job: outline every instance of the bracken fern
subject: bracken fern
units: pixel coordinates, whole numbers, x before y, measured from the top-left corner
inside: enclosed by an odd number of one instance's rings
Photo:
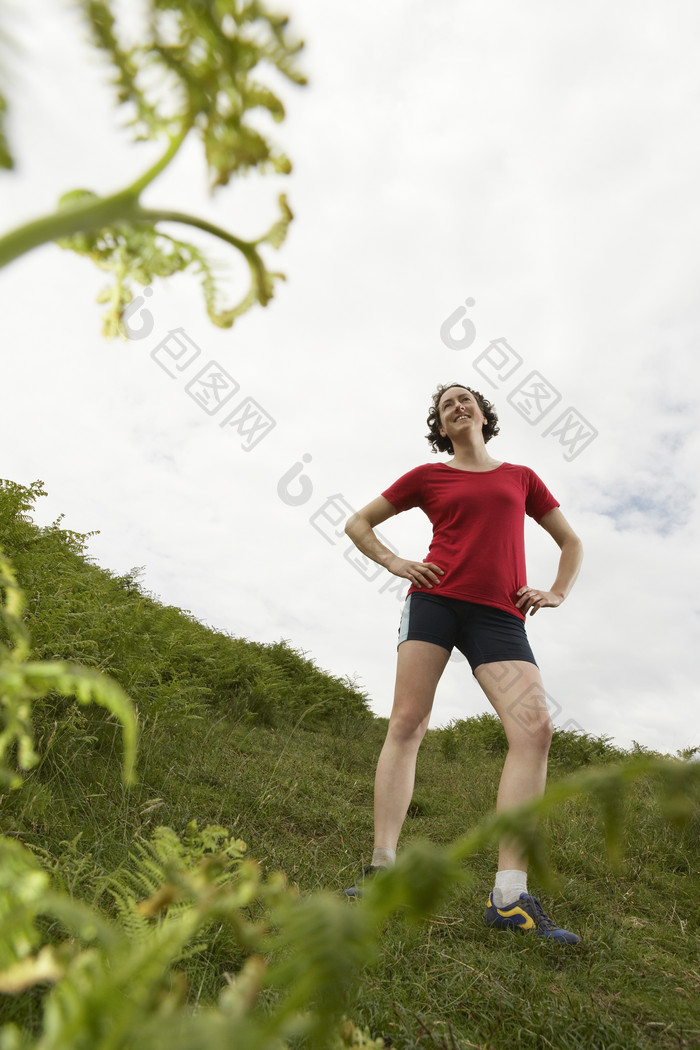
[[[247,241],[198,216],[172,209],[142,207],[140,195],[171,162],[190,133],[201,138],[209,173],[211,192],[252,169],[284,175],[291,171],[291,160],[251,123],[251,115],[263,111],[278,123],[285,118],[284,105],[273,91],[253,76],[259,66],[267,64],[298,86],[307,82],[294,63],[302,44],[289,38],[287,16],[271,14],[258,0],[145,0],[143,24],[132,41],[115,13],[115,0],[77,0],[93,42],[112,66],[119,105],[127,109],[134,139],[166,143],[161,158],[130,185],[104,197],[85,187],[63,193],[56,212],[28,223],[0,237],[0,267],[49,240],[91,259],[98,267],[111,273],[115,282],[100,291],[97,301],[106,304],[102,333],[106,338],[129,337],[124,322],[125,309],[133,299],[135,284],[145,285],[182,271],[201,273],[205,306],[212,323],[226,328],[256,303],[266,307],[282,274],[268,271],[259,250],[265,245],[278,249],[284,241],[293,216],[284,194],[278,195],[278,217],[259,237]],[[162,227],[173,223],[197,228],[233,247],[246,260],[250,285],[233,306],[223,306],[219,267],[197,245],[177,239]],[[6,102],[0,93],[0,166],[11,167],[12,159],[3,131]]]

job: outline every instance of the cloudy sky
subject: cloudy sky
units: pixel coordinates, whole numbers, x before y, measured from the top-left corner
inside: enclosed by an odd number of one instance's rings
[[[303,89],[269,75],[288,111],[273,135],[295,164],[292,176],[251,176],[209,196],[201,146],[193,134],[143,202],[189,210],[247,238],[261,234],[276,216],[277,194],[287,192],[295,218],[284,248],[265,257],[288,277],[267,309],[257,308],[224,332],[208,322],[197,279],[186,275],[153,285],[127,342],[103,340],[97,295],[106,278],[87,261],[50,245],[28,254],[0,274],[3,331],[0,475],[25,484],[41,477],[48,491],[35,520],[88,532],[91,557],[117,574],[141,565],[144,588],[222,631],[269,643],[283,638],[334,675],[354,678],[380,716],[390,713],[403,582],[354,556],[341,523],[413,466],[434,460],[424,436],[429,397],[440,382],[466,382],[494,401],[502,431],[487,447],[496,459],[528,465],[544,480],[585,545],[585,566],[566,603],[526,621],[556,724],[668,751],[698,745],[699,394],[694,357],[699,344],[700,140],[699,7],[691,0],[593,2],[408,0],[354,6],[351,18],[329,0],[287,0],[292,29],[306,42],[299,64],[311,82]],[[159,144],[131,144],[108,86],[108,71],[67,2],[3,0],[3,21],[12,42],[0,49],[0,70],[11,107],[9,131],[17,169],[1,176],[0,229],[51,211],[62,192],[80,186],[107,193],[131,182],[161,154]],[[452,658],[438,690],[432,725],[490,710],[465,661]],[[424,558],[431,537],[428,520],[418,509],[388,521],[379,531],[405,558]],[[559,550],[543,529],[527,519],[528,583],[548,590],[556,574]],[[170,228],[229,266],[232,302],[245,274],[224,244],[182,227]],[[231,397],[214,413],[201,403],[201,380],[213,367],[229,375]]]

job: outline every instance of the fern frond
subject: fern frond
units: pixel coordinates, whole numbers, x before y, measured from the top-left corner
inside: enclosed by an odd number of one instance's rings
[[[29,633],[23,621],[25,606],[24,596],[17,583],[14,571],[0,549],[0,589],[3,593],[3,603],[0,607],[0,621],[14,644],[12,648],[0,643],[0,780],[16,788],[21,781],[19,776],[6,768],[5,757],[12,746],[17,745],[19,766],[23,771],[31,768],[39,761],[34,746],[31,716],[32,702],[53,693],[76,698],[80,704],[95,703],[107,709],[122,725],[124,743],[123,776],[126,783],[133,783],[137,732],[136,717],[130,699],[116,682],[105,675],[69,662],[27,660],[30,649]]]
[[[7,103],[4,95],[0,92],[0,168],[11,169],[14,167],[14,162],[10,152],[8,141],[5,132],[5,128],[7,109]]]

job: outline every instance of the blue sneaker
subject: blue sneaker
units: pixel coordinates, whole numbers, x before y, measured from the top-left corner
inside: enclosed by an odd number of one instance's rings
[[[527,893],[521,893],[519,899],[506,907],[497,908],[493,902],[493,894],[490,893],[484,915],[484,924],[501,929],[513,929],[524,931],[534,930],[537,935],[562,943],[575,944],[580,942],[580,938],[575,934],[558,927],[545,913],[539,900]]]
[[[383,866],[376,866],[370,865],[365,867],[361,878],[356,885],[351,886],[344,891],[345,896],[352,898],[361,898],[363,890],[362,885],[366,879],[371,878],[378,871],[385,870]]]

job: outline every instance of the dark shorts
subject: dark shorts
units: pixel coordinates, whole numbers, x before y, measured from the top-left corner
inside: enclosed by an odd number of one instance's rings
[[[439,645],[451,652],[454,646],[467,658],[473,672],[482,663],[514,660],[525,661],[537,665],[527,638],[524,621],[517,616],[495,607],[452,598],[415,592],[407,597],[399,626],[398,645],[407,640],[419,640]]]

